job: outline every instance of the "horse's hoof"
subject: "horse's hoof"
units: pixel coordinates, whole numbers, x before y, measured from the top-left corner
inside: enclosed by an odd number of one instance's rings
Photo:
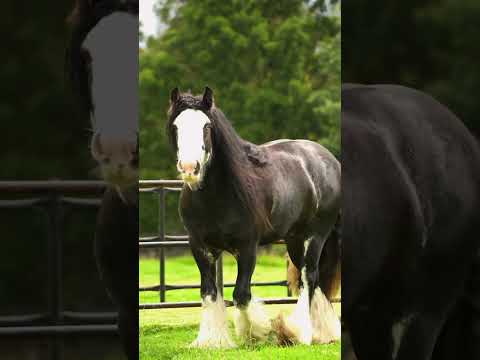
[[[331,303],[330,302],[318,287],[315,291],[311,304],[311,314],[313,329],[313,343],[320,344],[324,344],[334,342],[340,340],[341,336],[341,323],[337,316]]]
[[[313,336],[311,326],[307,326],[310,324],[304,324],[296,322],[292,317],[293,316],[286,317],[281,313],[273,320],[272,325],[274,332],[276,333],[278,344],[284,346],[290,346],[295,344],[299,344],[310,345],[312,342],[312,338]]]
[[[280,313],[274,321],[274,326],[279,343],[285,345],[297,343],[308,345],[312,343],[313,332],[310,314],[308,293],[308,289],[303,289],[292,312],[289,316],[285,317],[283,313]]]
[[[234,315],[234,323],[237,336],[245,338],[247,342],[252,343],[265,341],[268,337],[272,330],[272,326],[271,321],[265,311],[262,304],[259,300],[252,300],[245,310],[236,308]]]

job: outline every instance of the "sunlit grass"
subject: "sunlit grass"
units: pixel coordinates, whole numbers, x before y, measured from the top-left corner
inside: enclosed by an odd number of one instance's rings
[[[235,338],[232,324],[233,308],[228,308],[227,311],[231,333],[239,347],[228,350],[207,350],[191,349],[187,346],[196,338],[200,317],[200,308],[184,308],[180,309],[145,310],[140,311],[140,360],[179,359],[270,359],[274,360],[291,359],[309,359],[336,360],[340,359],[340,342],[324,345],[280,347],[276,344],[273,338],[263,344],[249,345],[242,344],[240,339]],[[166,264],[166,283],[171,284],[196,284],[200,282],[198,270],[193,259],[190,255],[176,257],[168,257]],[[284,256],[272,255],[260,255],[258,259],[253,281],[273,281],[286,279],[286,262]],[[159,265],[157,259],[141,259],[140,264],[140,286],[153,285],[159,284]],[[196,301],[200,299],[199,289],[168,291],[166,301]],[[262,298],[269,297],[285,297],[287,292],[285,287],[273,286],[252,288],[253,296]],[[224,283],[234,282],[236,277],[236,262],[232,256],[226,255],[224,259]],[[294,305],[269,305],[265,307],[271,318],[275,317],[279,312],[289,312]],[[159,302],[158,292],[142,292],[140,298],[140,303],[153,302]],[[225,299],[232,299],[233,288],[225,288]],[[340,313],[340,305],[335,305],[336,310]]]

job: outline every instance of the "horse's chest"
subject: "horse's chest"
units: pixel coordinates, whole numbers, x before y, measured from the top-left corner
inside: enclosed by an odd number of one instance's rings
[[[248,232],[248,227],[245,218],[246,218],[241,209],[228,203],[227,198],[218,197],[209,201],[191,201],[184,203],[180,210],[184,224],[191,235],[198,236],[210,247],[228,250],[234,247],[239,238],[245,237]]]
[[[218,212],[214,216],[205,218],[205,226],[208,233],[208,239],[216,240],[214,239],[219,239],[224,242],[228,242],[235,238],[240,238],[246,236],[248,225],[245,219],[245,216],[242,216],[241,212],[233,209],[224,209],[224,211]]]

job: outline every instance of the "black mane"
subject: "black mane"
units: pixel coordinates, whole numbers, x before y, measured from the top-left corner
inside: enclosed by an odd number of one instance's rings
[[[183,93],[176,102],[172,103],[168,112],[167,133],[172,147],[176,150],[176,139],[175,130],[172,124],[176,117],[183,111],[187,109],[193,109],[202,111],[208,116],[212,124],[212,144],[213,162],[220,165],[225,173],[223,178],[231,183],[236,195],[255,223],[265,229],[270,229],[270,225],[268,212],[264,205],[262,194],[257,191],[259,177],[256,170],[268,164],[266,155],[262,149],[256,145],[245,140],[240,137],[222,111],[213,104],[209,110],[202,101],[202,96],[194,96],[189,93]]]

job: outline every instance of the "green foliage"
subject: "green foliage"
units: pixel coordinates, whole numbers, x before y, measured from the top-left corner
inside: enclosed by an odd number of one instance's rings
[[[64,67],[66,46],[68,42],[69,30],[65,17],[73,6],[73,1],[61,2],[51,7],[39,2],[29,4],[28,17],[21,9],[23,5],[14,1],[2,2],[2,12],[7,15],[0,24],[0,31],[4,36],[1,44],[4,49],[0,71],[0,82],[2,86],[2,94],[0,102],[0,114],[1,130],[3,135],[0,154],[1,171],[0,176],[1,180],[26,180],[56,178],[77,179],[94,178],[88,173],[94,165],[88,149],[90,130],[89,119],[81,114],[75,106],[65,76]]]
[[[157,3],[157,12],[168,28],[159,38],[150,38],[140,55],[140,124],[141,178],[175,178],[174,155],[167,145],[164,129],[170,89],[177,86],[184,91],[190,90],[194,93],[200,93],[207,84],[213,89],[217,104],[232,122],[241,136],[255,143],[260,143],[279,138],[306,138],[322,143],[335,153],[339,154],[340,78],[340,17],[327,15],[322,11],[323,1],[257,1],[249,0],[209,1],[189,0],[177,2],[166,0]],[[147,205],[141,212],[141,223],[147,225],[153,211]]]
[[[480,31],[480,2],[473,0],[456,1],[452,0],[433,1],[429,0],[380,1],[358,0],[344,2],[342,9],[343,20],[342,35],[343,39],[342,74],[344,81],[367,83],[392,83],[401,84],[419,89],[431,94],[457,114],[474,133],[480,136],[480,122],[478,118],[478,90],[480,86],[480,70],[479,65],[480,47],[476,45]]]

